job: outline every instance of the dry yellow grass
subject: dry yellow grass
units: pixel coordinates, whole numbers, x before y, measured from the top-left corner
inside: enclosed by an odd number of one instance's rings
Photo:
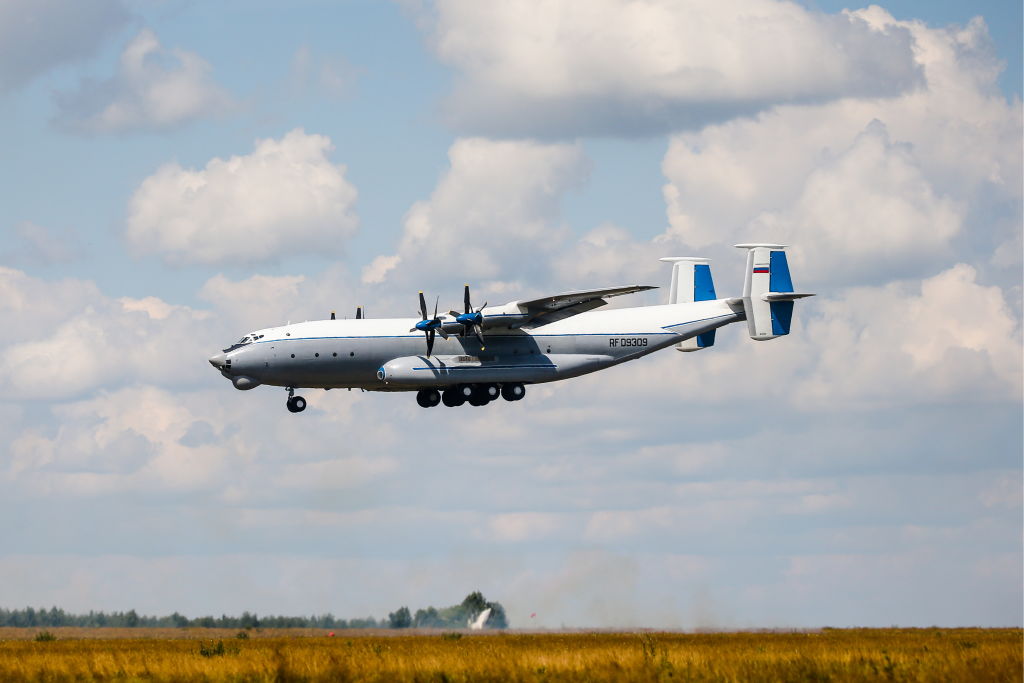
[[[59,639],[47,643],[30,640],[38,629],[0,629],[0,680],[11,681],[453,681],[637,681],[666,680],[727,681],[1022,681],[1024,635],[1020,629],[870,629],[828,630],[811,633],[514,633],[448,636],[436,632],[398,635],[340,632],[334,638],[293,631],[260,632],[245,640],[235,638],[235,631],[208,629],[120,629],[130,638],[113,638],[102,629],[50,629]]]

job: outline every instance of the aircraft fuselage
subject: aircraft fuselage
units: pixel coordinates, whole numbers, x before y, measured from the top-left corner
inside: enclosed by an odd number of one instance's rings
[[[360,319],[311,321],[256,331],[248,337],[254,340],[210,359],[240,390],[263,384],[295,388],[356,388],[385,391],[419,390],[425,387],[441,388],[465,382],[506,382],[539,383],[579,376],[651,353],[744,318],[723,300],[587,312],[531,330],[504,327],[488,328],[483,347],[474,336],[450,335],[447,339],[437,338],[430,358],[425,355],[424,334],[410,331],[417,319]]]

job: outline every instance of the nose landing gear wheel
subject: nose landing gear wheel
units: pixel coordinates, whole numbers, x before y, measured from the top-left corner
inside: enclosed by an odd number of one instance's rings
[[[501,388],[501,396],[507,401],[517,401],[522,399],[525,395],[525,388],[523,384],[519,383],[514,383],[512,384],[504,384]]]
[[[300,396],[293,396],[288,398],[286,405],[288,410],[292,413],[299,413],[305,410],[307,404],[305,399]]]
[[[418,390],[416,399],[418,404],[422,407],[427,408],[437,406],[441,401],[441,395],[439,391],[435,389],[423,389],[419,391]]]

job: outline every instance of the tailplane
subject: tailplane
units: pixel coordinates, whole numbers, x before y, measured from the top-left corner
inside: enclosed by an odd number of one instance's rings
[[[737,244],[736,247],[748,250],[743,293],[743,302],[750,338],[756,340],[767,340],[789,334],[795,300],[814,295],[809,293],[796,293],[793,286],[784,245],[772,244]]]

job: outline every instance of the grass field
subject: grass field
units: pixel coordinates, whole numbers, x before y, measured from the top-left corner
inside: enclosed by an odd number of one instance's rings
[[[355,632],[339,631],[335,638],[316,630],[253,631],[243,640],[232,630],[202,629],[80,629],[50,629],[56,640],[35,641],[39,629],[0,629],[0,680],[7,681],[552,681],[1022,681],[1024,635],[1020,629],[830,629],[817,632],[661,633],[525,633]]]

